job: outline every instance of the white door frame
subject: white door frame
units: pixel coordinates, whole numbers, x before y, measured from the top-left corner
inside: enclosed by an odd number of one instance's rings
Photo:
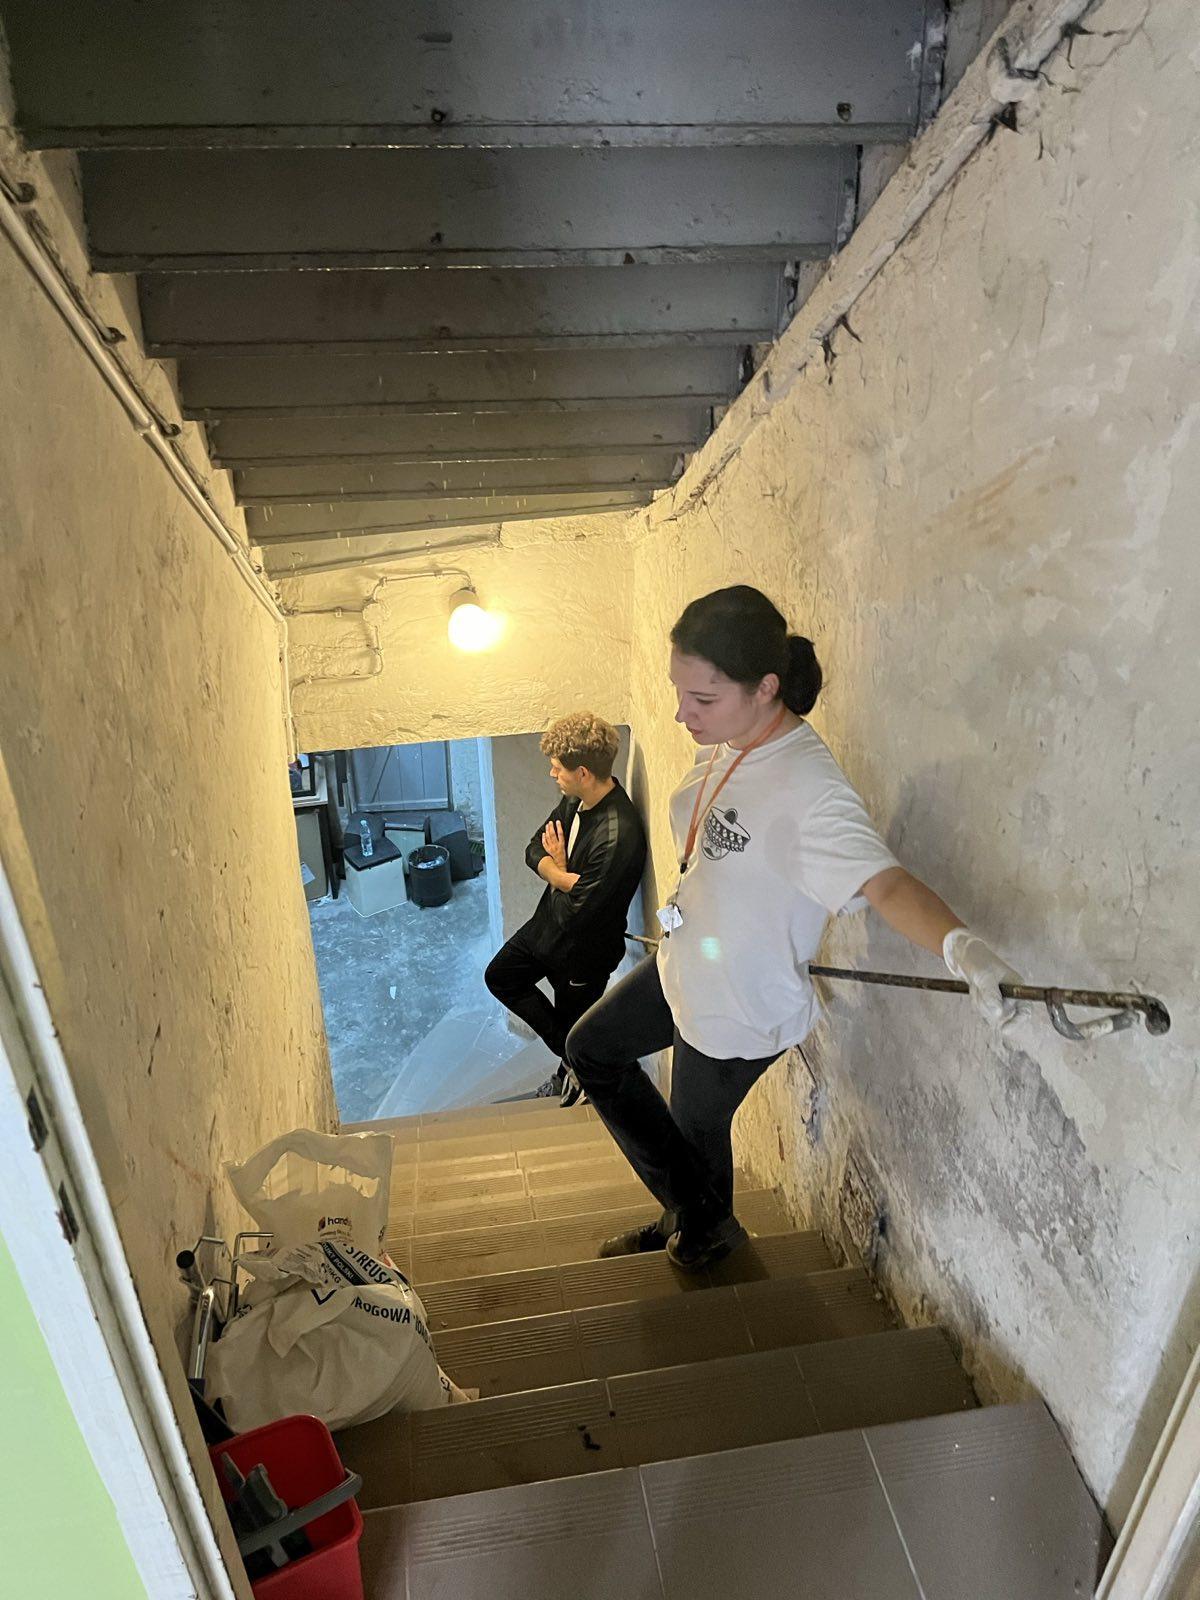
[[[150,1600],[235,1600],[235,1592],[200,1492],[157,1358],[12,888],[19,881],[27,911],[43,920],[33,871],[5,771],[0,763],[0,1228],[98,1473],[114,1503],[119,1523]]]
[[[1097,1595],[1097,1600],[1196,1600],[1200,1593],[1200,1354],[1197,1350],[1146,1472]]]

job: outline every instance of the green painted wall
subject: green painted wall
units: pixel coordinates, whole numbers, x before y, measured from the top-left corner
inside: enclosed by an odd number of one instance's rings
[[[0,1237],[0,1434],[5,1442],[0,1452],[0,1591],[9,1596],[78,1597],[94,1600],[144,1600],[146,1592],[135,1568],[110,1499],[81,1434],[4,1240]]]

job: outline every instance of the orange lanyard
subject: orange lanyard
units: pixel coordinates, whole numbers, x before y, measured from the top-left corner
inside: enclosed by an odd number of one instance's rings
[[[744,758],[771,738],[782,722],[786,713],[786,706],[781,706],[779,713],[762,733],[741,750],[723,775],[707,805],[703,809],[704,818],[713,808],[722,790]],[[680,863],[680,874],[686,873],[693,854],[702,817],[701,809],[709,779],[720,745],[714,747],[710,760],[696,798],[690,823],[683,857]]]

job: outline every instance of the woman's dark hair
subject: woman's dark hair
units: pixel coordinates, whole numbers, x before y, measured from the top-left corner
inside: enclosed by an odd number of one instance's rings
[[[748,585],[735,585],[709,594],[689,603],[670,634],[671,643],[681,653],[705,659],[730,679],[753,691],[769,672],[779,675],[781,701],[794,713],[805,716],[814,706],[822,684],[822,673],[811,640],[789,633],[786,619],[764,593]]]

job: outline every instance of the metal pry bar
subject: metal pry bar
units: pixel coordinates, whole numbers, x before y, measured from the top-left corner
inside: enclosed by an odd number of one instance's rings
[[[1133,992],[1085,990],[1023,984],[1002,983],[999,987],[1003,996],[1020,1001],[1044,1004],[1054,1027],[1064,1038],[1080,1042],[1125,1030],[1140,1021],[1151,1036],[1162,1036],[1170,1030],[1171,1020],[1166,1006],[1157,998]],[[969,994],[969,986],[961,981],[809,965],[810,976],[830,979],[908,988],[944,993]],[[1067,1005],[1109,1010],[1111,1014],[1076,1024],[1065,1014]]]

